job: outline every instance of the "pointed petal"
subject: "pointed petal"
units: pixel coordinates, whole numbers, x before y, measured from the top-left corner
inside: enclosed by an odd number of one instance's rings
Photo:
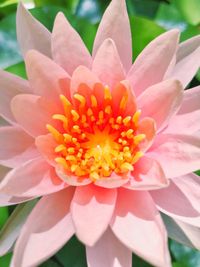
[[[131,251],[121,244],[120,242],[114,235],[110,229],[108,229],[97,243],[92,247],[86,247],[86,251],[88,267],[121,267],[119,266],[127,267],[131,267],[132,265],[132,255]]]
[[[51,168],[42,158],[38,158],[29,161],[19,167],[12,170],[8,173],[0,184],[0,192],[8,195],[20,197],[32,197],[49,194],[60,190],[66,187],[66,184],[56,176],[54,168]]]
[[[31,49],[35,49],[48,56],[51,57],[51,33],[38,21],[34,18],[24,6],[20,1],[18,6],[17,13],[17,18],[16,22],[17,28],[17,38],[21,48],[22,53],[25,57],[26,52]]]
[[[58,99],[59,94],[63,93],[62,83],[65,83],[65,95],[69,96],[69,75],[62,68],[49,58],[34,50],[30,50],[27,54],[25,59],[27,74],[32,88],[34,93],[38,95],[45,96],[48,100],[49,98],[55,101]]]
[[[113,87],[119,82],[125,79],[125,75],[122,64],[119,57],[115,43],[111,40],[113,39],[106,39],[103,43],[98,50],[94,59],[94,61],[92,67],[93,72],[97,75],[104,85],[108,85],[112,88]]]
[[[156,134],[156,124],[154,120],[154,119],[146,117],[147,118],[142,119],[139,123],[138,128],[138,134],[145,134],[145,137],[144,142],[143,140],[141,144],[140,142],[140,148],[143,152],[144,151],[148,150],[151,145],[152,145],[154,138]]]
[[[197,72],[200,66],[200,47],[195,50],[195,51],[184,58],[176,64],[170,76],[169,76],[170,78],[179,80],[182,84],[184,88],[188,85],[193,78]]]
[[[200,109],[200,100],[199,102],[200,94],[200,86],[199,86],[192,88],[188,90],[185,90],[184,93],[183,101],[181,107],[178,112],[178,114],[182,114],[189,113],[193,111],[198,110]]]
[[[59,250],[71,237],[74,233],[74,229],[69,210],[70,208],[70,204],[73,194],[74,190],[71,186],[70,188],[48,196],[41,198],[29,216],[27,221],[22,229],[21,234],[18,240],[14,251],[13,262],[13,267],[17,267],[38,266],[42,262],[49,258]]]
[[[168,235],[171,239],[173,239],[178,242],[189,247],[191,247],[200,250],[200,228],[196,227],[186,223],[181,222],[180,220],[174,219],[173,219],[165,214],[162,214],[162,217],[164,222],[167,229]]]
[[[148,192],[144,191],[143,192],[128,190],[122,188],[118,190],[118,195],[116,207],[111,226],[111,228],[119,240],[126,246],[141,257],[152,264],[156,266],[165,267],[170,266],[169,252],[167,246],[167,237],[163,223],[161,218],[153,202],[151,197]]]
[[[135,171],[131,172],[130,182],[123,187],[134,190],[152,190],[168,186],[169,183],[167,178],[166,178],[161,166],[160,166],[159,162],[150,158],[143,156],[134,166],[134,170]]]
[[[200,213],[194,206],[194,199],[190,200],[190,196],[189,198],[172,180],[168,188],[166,188],[159,190],[151,191],[151,194],[157,206],[160,211],[175,219],[177,219],[183,222],[188,223],[194,226],[200,227]]]
[[[19,94],[24,93],[29,93],[30,91],[29,85],[28,82],[14,75],[9,73],[2,70],[0,70],[0,115],[7,120],[7,121],[11,123],[15,123],[16,122],[10,109],[10,103],[13,97]]]
[[[199,46],[200,48],[200,35],[196,35],[198,36],[195,36],[185,41],[180,44],[177,52],[177,62],[181,61],[183,59],[194,52]]]
[[[21,128],[17,127],[11,127],[7,126],[9,127],[1,127],[0,130],[0,148],[1,146],[0,155],[0,164],[13,168],[18,166],[29,160],[39,156],[39,154],[34,144],[34,139],[23,131]]]
[[[98,29],[96,37],[94,42],[93,55],[94,56],[105,39],[110,38],[115,42],[117,49],[125,69],[128,71],[131,66],[132,62],[132,48],[131,33],[129,20],[126,8],[126,2],[123,0],[112,0],[110,4],[104,14]]]
[[[47,133],[46,124],[51,124],[55,125],[55,120],[52,119],[52,115],[58,112],[59,113],[57,108],[54,104],[54,103],[47,101],[46,99],[39,96],[33,95],[28,95],[23,94],[15,96],[11,102],[11,108],[14,115],[17,121],[24,129],[27,132],[32,136],[35,137],[42,134],[46,134]]]
[[[70,24],[65,17],[63,13],[59,12],[55,20],[52,36],[52,52],[54,60],[62,67],[71,75],[78,66],[83,65],[90,68],[92,63],[92,59],[90,54],[78,33],[76,31]]]
[[[25,202],[29,201],[34,198],[26,197],[17,197],[4,194],[0,193],[0,207],[2,207],[14,205]]]
[[[167,124],[169,120],[178,110],[181,104],[183,97],[183,89],[180,83],[180,82],[173,80],[167,80],[148,88],[148,89],[143,92],[138,99],[138,106],[142,111],[142,117],[150,117],[154,119],[155,120],[157,129],[162,129]]]
[[[128,79],[130,80],[135,93],[138,97],[146,88],[162,81],[164,76],[173,57],[176,51],[178,43],[179,37],[179,30],[171,30],[161,35],[151,42],[143,51],[137,58],[131,69],[128,74]]]
[[[9,252],[14,244],[14,243],[19,235],[22,227],[24,224],[29,214],[35,205],[36,204],[36,200],[32,200],[34,201],[30,201],[27,203],[21,204],[17,206],[8,219],[6,223],[2,229],[1,228],[0,237],[0,256],[2,256]]]
[[[177,177],[183,175],[190,173],[199,169],[200,163],[200,138],[188,135],[174,134],[160,134],[155,138],[154,143],[150,150],[146,155],[159,161],[164,171],[165,175],[169,178]]]
[[[77,92],[78,88],[83,84],[90,88],[90,89],[94,89],[93,88],[96,83],[99,83],[99,80],[97,76],[91,71],[86,67],[84,66],[79,66],[73,73],[71,80],[71,84],[70,88],[72,96],[73,94],[73,93]]]
[[[112,216],[115,205],[116,198],[117,194],[116,189],[105,189],[91,184],[83,187],[77,187],[75,193],[72,203],[71,207],[72,217],[76,230],[76,234],[81,241],[85,244],[92,247],[106,230]]]

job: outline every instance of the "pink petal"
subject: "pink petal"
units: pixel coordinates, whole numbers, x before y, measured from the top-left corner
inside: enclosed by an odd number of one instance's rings
[[[79,66],[73,73],[71,80],[71,84],[70,88],[71,90],[71,94],[77,92],[78,88],[83,84],[90,88],[90,89],[94,89],[93,88],[96,83],[99,83],[99,79],[98,78],[94,73],[84,66]]]
[[[70,96],[69,87],[69,76],[65,70],[63,69],[53,61],[47,57],[38,52],[34,50],[32,50],[27,53],[25,60],[27,73],[30,83],[31,87],[32,87],[35,94],[39,95],[44,96],[49,99],[56,101],[58,98],[59,94],[63,94],[63,82],[65,85],[65,95]]]
[[[185,90],[184,93],[183,101],[181,107],[178,112],[178,114],[183,114],[192,112],[200,109],[200,100],[199,102],[200,94],[200,86],[199,86],[192,88],[188,90]]]
[[[0,115],[4,118],[11,123],[15,123],[16,122],[10,109],[10,103],[13,97],[19,94],[24,93],[29,93],[30,91],[29,85],[28,82],[14,75],[9,73],[2,70],[0,70],[0,89],[1,87],[0,94]]]
[[[76,32],[70,24],[65,17],[63,13],[59,12],[55,20],[52,36],[52,52],[54,60],[70,74],[74,73],[73,72],[78,66],[83,65],[89,68],[91,67],[92,59],[90,54],[78,33]]]
[[[27,197],[17,197],[4,194],[0,193],[0,207],[15,205],[21,203],[26,202],[32,199],[33,198]]]
[[[185,41],[180,44],[177,52],[177,62],[181,61],[183,59],[195,51],[200,45],[200,35],[196,35],[198,36],[195,36]]]
[[[133,88],[136,95],[140,95],[146,88],[162,81],[164,76],[173,57],[176,51],[178,43],[179,37],[179,30],[171,30],[161,35],[151,42],[143,51],[137,58],[131,69],[128,74],[128,78],[131,82]]]
[[[46,134],[47,132],[46,126],[48,123],[51,124],[56,124],[55,120],[52,119],[52,115],[58,112],[58,108],[54,105],[55,104],[46,100],[46,99],[39,96],[22,94],[14,97],[11,103],[11,108],[14,115],[17,121],[24,129],[27,132],[32,136],[34,137],[42,134]]]
[[[1,127],[0,130],[0,148],[1,146],[0,155],[0,164],[13,168],[18,166],[29,160],[39,156],[39,154],[34,144],[34,139],[23,131],[21,128],[15,127]]]
[[[71,206],[72,218],[73,219],[76,231],[76,234],[81,241],[85,244],[89,246],[93,246],[106,230],[112,216],[115,204],[117,193],[116,189],[105,189],[91,184],[83,187],[77,187],[75,193]]]
[[[177,112],[181,104],[183,97],[183,90],[181,85],[180,82],[173,80],[168,80],[160,83],[151,87],[150,87],[142,93],[138,99],[138,106],[142,111],[142,117],[150,117],[154,119],[155,120],[157,129],[160,129],[164,127],[172,116]]]
[[[119,176],[114,173],[109,177],[103,178],[102,178],[98,180],[97,180],[94,182],[96,185],[101,187],[110,189],[120,187],[128,182],[129,178],[128,176],[122,177],[121,175]]]
[[[166,176],[169,178],[177,177],[178,176],[187,174],[194,171],[198,170],[200,165],[200,138],[192,136],[187,135],[175,134],[159,134],[156,138],[150,152],[147,153],[148,157],[154,158],[154,159],[158,160],[162,167]]]
[[[115,42],[119,54],[125,69],[128,71],[131,66],[132,62],[132,48],[131,33],[129,20],[126,8],[126,4],[124,0],[122,1],[116,0],[112,0],[110,4],[104,14],[98,29],[96,37],[94,42],[93,55],[94,57],[97,52],[100,46],[101,46],[105,39],[110,38]]]
[[[51,33],[38,21],[28,12],[22,3],[23,2],[19,2],[17,12],[17,22],[16,20],[17,27],[17,38],[21,48],[22,53],[25,57],[26,52],[31,49],[35,49],[48,56],[51,57]]]
[[[160,216],[153,202],[151,197],[148,192],[144,191],[140,192],[138,191],[134,191],[121,188],[118,191],[118,195],[116,207],[111,226],[111,228],[119,240],[126,246],[141,257],[155,266],[164,267],[170,266],[169,253],[167,247],[167,237],[164,225]]]
[[[20,197],[32,197],[49,194],[60,190],[66,187],[66,184],[56,176],[54,169],[49,166],[44,160],[40,158],[36,158],[27,162],[19,167],[12,170],[8,173],[0,184],[0,192],[8,195]]]
[[[144,156],[134,165],[134,171],[131,173],[130,182],[123,187],[134,190],[151,190],[160,188],[168,186],[169,183],[158,161],[152,159]]]
[[[132,265],[132,255],[131,251],[121,244],[117,238],[114,235],[110,229],[108,229],[97,243],[92,247],[86,247],[86,251],[88,267],[121,267],[119,266],[127,267],[131,267]]]
[[[145,117],[147,118],[142,119],[139,123],[138,128],[138,134],[145,134],[146,137],[142,143],[140,143],[140,148],[144,151],[148,150],[151,145],[152,145],[154,138],[156,134],[156,125],[155,121],[151,118]]]
[[[168,188],[166,188],[159,190],[151,191],[151,194],[159,210],[171,217],[177,219],[178,219],[183,222],[188,223],[195,226],[200,227],[200,214],[197,209],[195,209],[193,203],[194,199],[190,200],[190,196],[187,196],[172,180]]]
[[[103,84],[110,86],[111,88],[113,87],[119,82],[125,79],[125,75],[122,64],[119,57],[115,43],[111,40],[113,39],[106,39],[100,47],[97,52],[93,62],[92,69],[94,72],[99,78]]]
[[[17,242],[15,247],[12,266],[17,267],[38,266],[42,262],[49,258],[59,250],[71,237],[74,233],[74,229],[69,210],[70,208],[70,204],[74,191],[72,187],[62,191],[42,198],[37,204],[31,213],[21,232],[21,234]]]
[[[184,88],[188,85],[195,75],[198,70],[200,66],[200,47],[186,57],[179,61],[175,66],[170,76],[170,78],[176,79],[180,81],[182,84]]]
[[[0,165],[0,183],[2,181],[5,176],[10,170],[10,168],[6,167]]]

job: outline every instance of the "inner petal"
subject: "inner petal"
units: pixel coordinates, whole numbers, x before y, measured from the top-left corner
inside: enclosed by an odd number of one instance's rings
[[[92,89],[87,88],[82,83],[77,92],[73,96],[70,102],[65,95],[60,95],[60,100],[63,107],[63,114],[53,114],[53,119],[58,120],[62,122],[62,129],[57,129],[48,124],[47,128],[57,142],[55,162],[63,169],[66,174],[76,176],[79,182],[89,178],[94,182],[103,178],[109,178],[113,173],[119,176],[123,179],[126,178],[128,173],[134,170],[134,165],[143,154],[140,149],[140,145],[146,138],[145,134],[140,134],[138,131],[139,120],[141,111],[136,109],[134,97],[122,83],[111,91],[109,87],[97,83]]]

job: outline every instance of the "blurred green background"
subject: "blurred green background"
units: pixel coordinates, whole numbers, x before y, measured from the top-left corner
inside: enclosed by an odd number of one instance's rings
[[[133,40],[134,59],[148,43],[157,36],[167,30],[178,27],[181,31],[181,42],[200,33],[200,0],[127,0],[127,3],[131,24]],[[50,30],[52,30],[53,23],[55,16],[58,11],[64,12],[68,19],[80,34],[90,51],[91,51],[94,38],[100,19],[106,7],[110,1],[108,0],[26,0],[22,1],[35,17],[45,25]],[[15,19],[18,0],[0,0],[0,67],[23,77],[26,77],[24,66],[16,39]],[[43,267],[86,267],[85,251],[83,246],[78,242],[76,238],[72,238],[68,244],[56,255],[40,266]],[[194,250],[181,245],[169,239],[169,245],[173,262],[173,267],[196,267],[200,266],[200,252]],[[9,208],[0,208],[0,228],[4,225],[8,218],[9,214],[13,211],[13,207]],[[149,267],[151,266],[133,254],[133,267]],[[0,267],[8,267],[12,253],[0,258]],[[200,78],[200,73],[198,73],[191,83],[191,87],[199,84]]]

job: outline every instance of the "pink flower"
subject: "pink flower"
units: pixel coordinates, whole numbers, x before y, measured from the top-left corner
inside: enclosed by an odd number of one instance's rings
[[[112,0],[100,23],[94,44],[93,55],[90,55],[80,37],[67,21],[62,13],[57,14],[52,35],[19,4],[17,22],[18,39],[25,57],[28,81],[2,71],[0,73],[0,114],[11,124],[0,128],[0,163],[4,166],[1,171],[0,196],[1,206],[19,203],[42,196],[25,222],[15,246],[12,267],[37,266],[58,251],[74,234],[86,245],[88,267],[130,267],[132,251],[155,266],[164,267],[171,266],[167,243],[167,233],[159,211],[167,215],[167,220],[185,234],[184,242],[179,235],[179,241],[191,244],[200,249],[200,209],[199,205],[200,193],[200,178],[192,173],[200,167],[200,140],[199,136],[200,124],[200,86],[184,91],[199,67],[200,47],[200,36],[195,37],[179,45],[179,30],[172,30],[161,35],[147,46],[132,65],[132,52],[130,26],[124,0]],[[12,245],[19,233],[19,226],[7,239],[2,241],[0,249],[4,250]],[[168,228],[170,237],[177,239],[176,232]]]

